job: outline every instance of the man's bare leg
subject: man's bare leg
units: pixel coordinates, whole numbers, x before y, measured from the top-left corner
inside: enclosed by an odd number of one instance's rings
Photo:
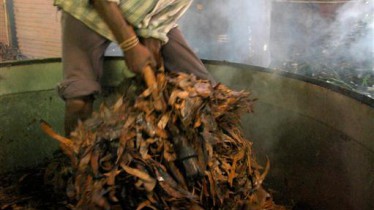
[[[65,120],[64,118],[65,136],[70,137],[71,132],[75,129],[77,125],[79,120],[83,121],[90,117],[92,113],[93,107],[93,101],[94,101],[92,96],[87,96],[85,97],[74,98],[70,99],[66,99],[65,106]]]

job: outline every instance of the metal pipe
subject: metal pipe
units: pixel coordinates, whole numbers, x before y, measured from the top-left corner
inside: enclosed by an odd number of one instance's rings
[[[6,44],[10,45],[9,30],[9,24],[8,20],[9,21],[7,9],[6,2],[6,0],[3,0],[4,11],[5,23],[5,27],[6,33],[5,31],[6,36],[6,39],[8,43]]]
[[[14,4],[13,0],[3,0],[5,3],[7,15],[8,24],[9,44],[11,46],[14,48],[18,48],[18,44],[17,40],[15,24],[14,9]]]

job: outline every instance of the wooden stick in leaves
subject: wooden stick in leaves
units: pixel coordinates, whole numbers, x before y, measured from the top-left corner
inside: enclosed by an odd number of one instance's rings
[[[40,120],[40,126],[43,132],[59,142],[60,144],[61,150],[62,148],[63,153],[69,157],[73,166],[76,166],[77,162],[77,160],[74,154],[74,148],[72,140],[71,140],[60,135],[56,133],[48,123],[43,120]]]
[[[148,88],[150,88],[152,92],[152,97],[154,101],[154,106],[155,110],[160,111],[162,112],[166,110],[166,104],[163,97],[162,96],[162,91],[160,90],[159,89],[156,78],[154,72],[150,66],[148,64],[143,70],[143,76]]]

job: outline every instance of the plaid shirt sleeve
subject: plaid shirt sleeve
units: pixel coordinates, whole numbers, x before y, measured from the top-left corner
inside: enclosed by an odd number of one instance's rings
[[[147,38],[151,37],[159,39],[165,44],[168,40],[166,34],[174,27],[176,26],[176,22],[187,9],[191,2],[191,0],[106,0],[117,3],[126,21],[133,25],[136,32],[139,36]],[[93,7],[89,4],[89,0],[54,0],[54,5],[57,6],[66,12],[73,16],[98,33],[112,41],[115,41],[114,35]]]
[[[153,10],[153,11],[148,14],[136,27],[136,31],[139,36],[147,38],[151,37],[159,39],[165,43],[168,41],[167,33],[178,24],[176,23],[189,7],[192,1],[188,0],[176,0],[172,1],[174,3],[169,3],[170,1],[160,1]]]

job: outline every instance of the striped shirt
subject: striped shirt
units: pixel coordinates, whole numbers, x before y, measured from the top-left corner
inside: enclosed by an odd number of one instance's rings
[[[191,4],[192,0],[106,0],[108,1],[117,3],[121,11],[123,16],[133,27],[138,36],[146,38],[151,37],[159,39],[164,43],[168,42],[167,33],[176,26],[176,21],[181,17]],[[98,33],[112,41],[116,41],[114,35],[104,21],[89,2],[89,0],[54,0],[54,5],[73,16]]]

